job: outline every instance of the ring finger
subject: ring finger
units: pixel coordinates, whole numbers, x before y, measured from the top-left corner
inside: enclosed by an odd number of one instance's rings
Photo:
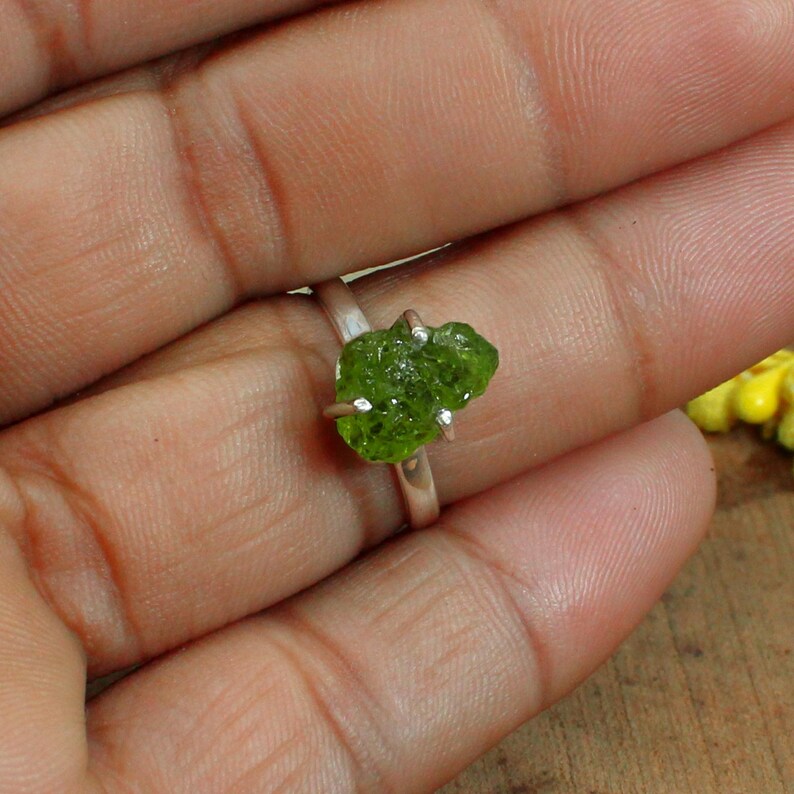
[[[109,391],[15,428],[0,438],[0,459],[17,486],[17,535],[47,596],[86,644],[94,673],[140,660],[273,602],[320,579],[401,524],[403,511],[387,469],[361,465],[317,416],[331,396],[333,362],[339,350],[328,323],[312,301],[290,295],[247,307],[127,372]],[[455,318],[470,321],[502,349],[504,364],[489,394],[460,416],[460,442],[432,450],[443,502],[449,502],[489,487],[551,457],[661,413],[794,337],[794,296],[779,286],[791,281],[794,201],[794,125],[788,124],[715,156],[578,208],[510,229],[407,267],[377,274],[356,287],[374,323],[387,324],[411,303],[434,325]]]

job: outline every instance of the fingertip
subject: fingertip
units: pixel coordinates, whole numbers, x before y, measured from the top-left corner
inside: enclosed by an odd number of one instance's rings
[[[671,454],[671,464],[681,466],[676,475],[682,490],[682,498],[688,499],[692,510],[693,525],[702,527],[701,537],[706,530],[715,510],[717,495],[717,477],[715,463],[711,448],[703,434],[681,409],[675,409],[657,420],[659,427],[667,433],[668,448]]]
[[[701,541],[709,523],[715,503],[715,473],[709,448],[698,429],[678,410],[645,424],[570,454],[485,495],[473,499],[446,514],[456,533],[467,535],[490,549],[498,565],[509,572],[508,588],[515,582],[528,583],[514,593],[528,625],[542,627],[544,701],[550,704],[567,693],[613,652],[656,602]]]

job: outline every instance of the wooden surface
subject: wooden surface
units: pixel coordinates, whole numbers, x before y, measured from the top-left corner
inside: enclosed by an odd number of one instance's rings
[[[647,619],[607,665],[570,697],[513,734],[441,792],[448,794],[674,794],[681,792],[732,794],[783,794],[794,791],[794,481],[791,456],[761,442],[752,430],[712,439],[720,480],[719,508],[707,540]]]

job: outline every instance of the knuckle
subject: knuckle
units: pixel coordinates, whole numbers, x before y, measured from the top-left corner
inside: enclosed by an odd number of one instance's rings
[[[609,325],[625,353],[630,380],[633,386],[636,420],[641,423],[657,416],[660,387],[658,380],[657,346],[648,319],[657,315],[651,309],[659,299],[652,293],[652,286],[642,268],[629,266],[614,254],[610,246],[592,226],[583,213],[574,208],[566,213],[566,217],[585,258],[599,279],[609,313]]]
[[[109,648],[129,656],[131,645],[137,646],[140,642],[131,616],[127,613],[123,575],[117,554],[109,538],[112,534],[109,518],[98,501],[71,475],[68,467],[34,446],[19,451],[12,461],[6,461],[0,476],[0,519],[7,520],[9,530],[23,552],[33,582],[56,614],[78,636],[91,665],[101,649],[103,659],[107,659]]]
[[[210,69],[211,61],[203,61],[193,65],[161,88],[160,97],[173,133],[175,156],[179,162],[189,209],[210,245],[231,289],[237,298],[256,293],[266,274],[269,286],[275,279],[274,272],[289,260],[288,240],[290,235],[286,192],[271,162],[266,134],[259,129],[261,123],[231,81],[218,70]],[[263,257],[268,261],[268,268],[261,267]]]
[[[279,619],[288,630],[287,638],[276,640],[277,644],[286,657],[293,673],[298,677],[309,697],[320,720],[329,730],[341,750],[350,762],[358,791],[388,792],[393,790],[383,759],[389,755],[389,740],[381,726],[385,724],[381,706],[369,688],[365,677],[337,644],[297,609],[284,605],[279,611]]]

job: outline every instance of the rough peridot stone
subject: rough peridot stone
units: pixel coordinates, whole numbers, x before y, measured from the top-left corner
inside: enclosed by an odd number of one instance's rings
[[[372,411],[338,420],[337,427],[344,440],[366,460],[395,463],[406,459],[418,448],[436,438],[440,431],[436,418],[441,409],[460,410],[472,399],[483,394],[499,365],[498,353],[495,347],[464,323],[449,323],[437,329],[429,328],[430,340],[422,346],[412,338],[407,322],[402,318],[390,329],[364,334],[346,345],[340,356],[337,383],[337,401],[342,402],[364,397],[372,404]]]

